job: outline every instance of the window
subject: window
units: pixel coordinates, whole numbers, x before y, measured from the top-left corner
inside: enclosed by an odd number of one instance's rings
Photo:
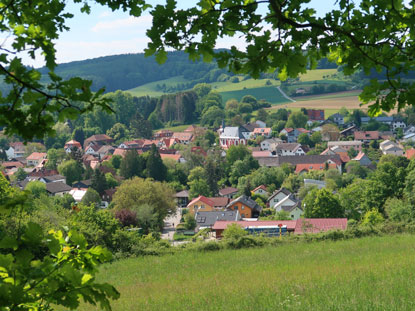
[[[203,205],[202,204],[200,208],[203,209],[206,207]]]
[[[242,218],[245,218],[245,214],[243,212],[241,215]]]
[[[245,208],[242,204],[241,209],[241,210],[245,210],[243,209]]]

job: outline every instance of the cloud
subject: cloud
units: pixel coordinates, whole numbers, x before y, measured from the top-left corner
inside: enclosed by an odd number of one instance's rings
[[[123,29],[129,29],[133,27],[137,30],[139,30],[143,32],[147,29],[151,27],[152,23],[152,17],[149,15],[144,15],[137,18],[132,16],[125,18],[117,19],[110,21],[101,21],[94,25],[91,30],[96,33],[101,32],[115,31],[119,31]]]
[[[112,12],[110,11],[106,11],[102,12],[99,16],[100,18],[104,18],[108,17],[112,15]]]

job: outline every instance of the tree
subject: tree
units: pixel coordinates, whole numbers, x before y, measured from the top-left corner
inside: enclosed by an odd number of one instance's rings
[[[83,130],[82,127],[78,127],[76,128],[75,128],[72,134],[72,139],[79,142],[81,145],[82,146],[84,145],[85,135]]]
[[[315,146],[314,145],[312,141],[307,133],[301,133],[298,138],[297,142],[302,145],[306,145],[311,147]]]
[[[313,147],[314,146],[322,142],[322,135],[320,131],[317,131],[313,133],[310,138],[313,143]]]
[[[42,194],[46,194],[46,184],[40,181],[31,181],[26,185],[25,190],[30,192],[34,197],[39,198]]]
[[[114,188],[118,186],[118,182],[110,172],[109,172],[105,174],[106,183],[108,188]]]
[[[66,183],[69,185],[73,185],[71,184],[82,179],[83,169],[83,168],[79,163],[74,160],[69,160],[61,163],[58,167],[58,172],[62,175],[66,177]]]
[[[122,158],[121,156],[117,155],[113,155],[110,160],[110,162],[115,169],[119,169],[121,164]]]
[[[337,197],[328,190],[324,188],[319,190],[315,189],[311,190],[306,196],[303,201],[305,208],[305,212],[304,216],[307,218],[335,218],[344,217],[344,211]]]
[[[205,169],[199,166],[192,169],[189,173],[188,179],[189,191],[189,198],[193,198],[198,196],[200,195],[207,196],[211,196],[212,194],[209,186],[206,180],[206,173]]]
[[[101,198],[98,192],[94,189],[90,187],[88,189],[83,197],[81,202],[85,205],[89,206],[89,205],[93,204],[96,206],[98,206],[101,202]]]
[[[136,150],[132,149],[126,152],[124,157],[121,161],[120,170],[120,175],[127,179],[136,176],[142,176],[142,172],[144,168],[144,165],[143,160],[138,154]]]
[[[107,188],[107,183],[105,174],[98,168],[96,168],[92,176],[91,184],[91,188],[92,188],[97,191],[99,195],[102,195]]]
[[[121,141],[123,139],[128,135],[128,131],[127,127],[123,124],[119,123],[115,123],[112,127],[112,128],[108,130],[106,134],[111,137],[117,142]]]
[[[174,192],[166,184],[136,177],[132,178],[132,179],[124,181],[115,193],[112,201],[116,210],[125,209],[129,209],[137,212],[138,219],[140,220],[140,206],[147,204],[153,208],[153,214],[156,219],[157,227],[158,231],[162,229],[164,219],[169,215],[173,214],[176,210],[174,198]]]
[[[153,179],[158,181],[162,181],[166,180],[167,174],[167,168],[164,164],[158,151],[156,145],[152,144],[148,157],[147,156],[146,169],[147,177],[153,178]]]
[[[294,112],[289,115],[286,125],[287,128],[304,128],[309,118],[300,111],[296,111],[298,112]]]
[[[58,165],[62,160],[66,158],[66,154],[65,150],[61,149],[57,149],[52,148],[47,151],[47,156],[48,162],[47,160],[46,166],[47,168],[56,170]]]
[[[18,169],[14,175],[18,181],[24,180],[27,176],[27,174],[23,168],[18,168]]]
[[[347,152],[347,153],[351,160],[352,159],[356,157],[358,153],[354,148],[355,147],[351,147]]]
[[[135,116],[131,121],[130,123],[130,127],[136,138],[146,138],[148,139],[152,137],[152,126],[150,122],[144,119],[144,118],[138,111]]]

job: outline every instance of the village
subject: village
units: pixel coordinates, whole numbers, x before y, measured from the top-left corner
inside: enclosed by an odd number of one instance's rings
[[[354,168],[353,162],[370,171],[376,169],[376,160],[370,158],[364,151],[369,149],[379,155],[403,156],[410,159],[415,155],[415,149],[408,147],[408,143],[415,141],[415,126],[407,126],[401,118],[385,116],[372,118],[361,117],[361,126],[373,121],[390,130],[384,131],[375,130],[363,131],[356,123],[346,123],[344,115],[337,113],[326,119],[323,110],[304,110],[304,114],[307,118],[306,128],[284,128],[279,132],[275,132],[261,120],[239,126],[227,126],[224,122],[215,132],[217,144],[212,144],[221,150],[221,157],[225,158],[229,149],[239,146],[246,147],[260,167],[267,168],[289,166],[295,175],[299,176],[304,187],[326,188],[326,182],[320,178],[310,178],[306,173],[336,171],[340,174]],[[347,218],[305,218],[305,204],[300,197],[298,192],[282,187],[270,190],[268,184],[260,184],[247,190],[225,185],[213,196],[206,196],[201,193],[193,192],[190,196],[188,188],[177,191],[173,198],[178,209],[175,221],[166,222],[165,230],[175,232],[164,236],[169,239],[184,235],[193,236],[200,231],[207,232],[206,237],[220,239],[227,226],[235,223],[249,231],[270,235],[287,234],[300,234],[305,231],[316,232],[338,229],[343,230],[347,228]],[[77,158],[87,170],[98,172],[116,181],[106,184],[105,189],[100,189],[99,208],[106,208],[111,205],[112,199],[123,179],[113,165],[106,165],[116,158],[122,161],[131,149],[139,155],[146,154],[154,145],[162,161],[183,165],[188,161],[189,153],[185,154],[184,148],[203,160],[210,151],[194,143],[197,138],[205,134],[207,128],[191,125],[181,132],[163,130],[155,131],[152,139],[137,139],[115,144],[114,139],[105,134],[92,135],[81,143],[73,139],[65,143],[64,154]],[[48,168],[48,153],[35,151],[27,156],[26,145],[21,142],[11,142],[6,152],[7,160],[0,163],[3,168],[3,174],[12,181],[12,185],[23,190],[30,182],[37,181],[45,184],[47,194],[51,196],[71,195],[74,206],[82,201],[94,182],[92,178],[86,179],[76,178],[68,182],[67,177],[59,173],[57,169]],[[273,215],[280,215],[280,219],[267,217],[270,209]],[[317,137],[318,141],[312,142],[310,137]],[[326,147],[321,151],[317,151],[320,146]]]

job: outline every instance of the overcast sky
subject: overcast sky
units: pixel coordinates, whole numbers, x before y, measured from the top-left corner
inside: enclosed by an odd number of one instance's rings
[[[61,34],[60,38],[56,41],[57,57],[58,64],[77,60],[81,60],[103,56],[119,54],[143,52],[146,47],[148,40],[145,34],[146,30],[151,26],[151,18],[148,12],[138,18],[134,18],[123,12],[111,12],[108,8],[96,4],[92,6],[92,10],[90,15],[79,12],[80,5],[69,4],[67,9],[76,16],[67,22],[71,30]],[[219,41],[217,47],[220,48],[227,48],[234,45],[242,49],[243,43],[236,38],[227,38],[229,39]],[[333,5],[327,5],[327,1],[319,0],[312,0],[310,6],[313,7],[321,14],[328,10]],[[37,57],[36,61],[30,61],[25,57],[25,63],[38,67],[43,65],[43,58]],[[194,4],[195,0],[179,0],[178,3],[184,7]],[[152,4],[159,3],[163,1],[151,1]],[[334,3],[334,0],[328,1]]]

